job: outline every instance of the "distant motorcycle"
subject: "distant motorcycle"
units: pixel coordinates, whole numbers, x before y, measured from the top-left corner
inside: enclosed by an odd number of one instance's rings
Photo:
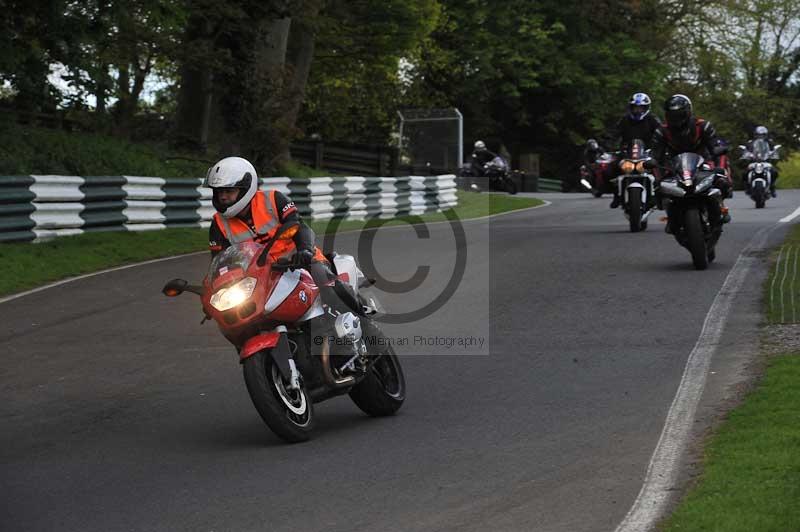
[[[713,185],[718,175],[697,153],[682,153],[673,158],[671,166],[672,174],[661,181],[660,191],[670,204],[667,208],[669,229],[679,244],[690,251],[694,267],[699,270],[704,270],[715,258],[715,247],[722,232],[722,215],[720,201],[721,191]]]
[[[652,159],[646,149],[643,141],[636,139],[631,144],[624,157],[619,164],[621,174],[612,180],[617,188],[623,212],[629,222],[630,232],[638,232],[647,229],[647,219],[655,207],[655,178],[649,171],[652,166]]]
[[[490,190],[496,190],[505,191],[513,195],[518,192],[517,185],[511,177],[511,171],[508,163],[503,157],[497,156],[490,161],[484,164],[482,167],[472,163],[472,161],[466,162],[462,168],[461,173],[461,177],[472,178],[473,183],[471,187],[474,191],[477,187],[474,183],[474,178],[479,177],[483,177],[488,178],[488,185]]]
[[[615,166],[618,159],[614,153],[608,152],[604,152],[598,156],[594,162],[589,165],[582,165],[580,169],[580,182],[584,189],[589,192],[595,197],[600,198],[605,193],[611,193],[613,184],[611,182],[615,170]]]
[[[769,143],[764,139],[757,139],[753,142],[752,151],[748,150],[746,146],[738,146],[743,152],[740,160],[748,161],[746,177],[746,192],[755,203],[756,208],[763,208],[770,195],[770,191],[772,186],[773,172],[773,167],[770,161],[779,160],[778,150],[782,145],[776,145],[774,149],[770,149]]]

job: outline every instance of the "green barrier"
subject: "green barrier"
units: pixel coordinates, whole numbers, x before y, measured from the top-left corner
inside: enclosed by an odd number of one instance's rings
[[[562,192],[562,181],[558,179],[554,179],[538,178],[538,191],[557,192]]]

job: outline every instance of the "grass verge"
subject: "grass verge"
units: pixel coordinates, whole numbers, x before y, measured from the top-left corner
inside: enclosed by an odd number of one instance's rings
[[[9,243],[0,245],[0,260],[4,265],[4,273],[0,280],[0,296],[33,288],[54,281],[116,266],[157,258],[205,250],[208,244],[208,233],[207,229],[175,228],[155,232],[102,232],[63,237],[40,243]],[[459,206],[453,210],[460,219],[475,218],[539,205],[543,202],[537,199],[459,192]],[[394,225],[423,221],[428,222],[442,221],[447,219],[444,213],[432,213],[419,217],[404,217],[380,224],[376,221],[345,221],[340,224],[338,231],[354,230],[377,225]],[[329,222],[322,221],[311,224],[319,236],[329,228]]]
[[[784,242],[775,253],[775,262],[766,283],[766,295],[765,300],[767,321],[771,324],[797,323],[800,317],[800,225],[795,224],[791,229]]]
[[[800,398],[800,352],[791,352],[770,358],[764,376],[742,404],[730,412],[723,423],[706,445],[702,476],[697,484],[684,498],[676,510],[660,527],[661,532],[713,531],[726,532],[777,532],[800,531]],[[796,323],[800,315],[793,305],[800,304],[797,279],[798,268],[797,253],[800,248],[800,225],[795,225],[780,248],[775,253],[775,262],[765,285],[765,316],[770,324]]]
[[[794,153],[786,160],[780,163],[778,168],[779,172],[778,189],[787,189],[800,188],[800,153]]]
[[[728,532],[784,532],[800,530],[800,414],[800,356],[800,352],[771,359],[763,380],[738,408],[734,409],[706,448],[704,470],[700,483],[688,495],[662,528],[663,532],[711,531]]]

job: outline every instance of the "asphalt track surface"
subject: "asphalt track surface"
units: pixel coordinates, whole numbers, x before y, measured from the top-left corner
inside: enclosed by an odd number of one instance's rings
[[[408,228],[378,231],[373,250],[377,271],[394,282],[409,278],[420,265],[430,266],[425,282],[409,293],[380,294],[390,312],[411,312],[432,301],[451,276],[460,248],[465,269],[455,292],[440,309],[409,324],[386,325],[387,334],[409,343],[398,348],[406,372],[408,399],[397,416],[377,420],[364,416],[346,396],[317,405],[317,431],[312,442],[286,446],[263,425],[247,395],[235,353],[211,323],[201,326],[199,305],[192,295],[170,300],[159,294],[165,280],[174,277],[201,279],[208,262],[206,255],[186,257],[86,278],[0,304],[0,530],[7,531],[565,531],[611,531],[620,523],[637,495],[688,356],[699,335],[706,313],[742,249],[759,229],[769,227],[800,205],[800,192],[786,191],[759,211],[740,192],[730,203],[734,219],[720,241],[716,262],[705,272],[693,271],[689,254],[665,234],[656,214],[645,233],[630,234],[621,213],[586,195],[544,194],[551,206],[461,225],[465,238],[457,240],[449,224],[431,225],[421,238]],[[763,264],[743,290],[715,359],[698,418],[714,413],[740,375],[732,369],[748,363],[757,320]],[[335,241],[338,250],[357,253],[358,234],[344,234]],[[774,245],[789,224],[783,224],[769,235]],[[470,338],[475,345],[458,345],[458,338]]]

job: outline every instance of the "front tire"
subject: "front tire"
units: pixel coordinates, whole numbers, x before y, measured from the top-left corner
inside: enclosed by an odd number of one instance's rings
[[[765,196],[766,192],[763,183],[759,182],[753,186],[751,196],[755,203],[756,208],[764,208],[766,199],[765,200]]]
[[[371,416],[376,417],[388,416],[396,413],[404,402],[406,389],[404,374],[398,358],[393,349],[389,347],[387,351],[380,355],[371,367],[367,376],[358,384],[350,390],[349,395],[352,400],[362,411]]]
[[[511,178],[507,178],[506,183],[506,189],[509,194],[513,195],[517,194],[518,191],[516,183]]]
[[[638,190],[634,189],[633,191],[629,190],[628,193],[628,198],[629,210],[628,208],[630,231],[633,232],[639,232],[644,228],[641,220],[642,216],[642,207],[641,196]]]
[[[696,209],[690,209],[685,212],[684,225],[688,242],[688,247],[691,254],[695,269],[700,270],[705,270],[708,266],[708,260],[705,240],[701,222],[700,212]]]
[[[286,441],[292,443],[309,440],[315,423],[312,403],[303,386],[298,390],[291,390],[287,388],[278,369],[268,351],[262,351],[247,358],[243,364],[243,373],[248,392],[255,407],[264,421],[274,433]]]

